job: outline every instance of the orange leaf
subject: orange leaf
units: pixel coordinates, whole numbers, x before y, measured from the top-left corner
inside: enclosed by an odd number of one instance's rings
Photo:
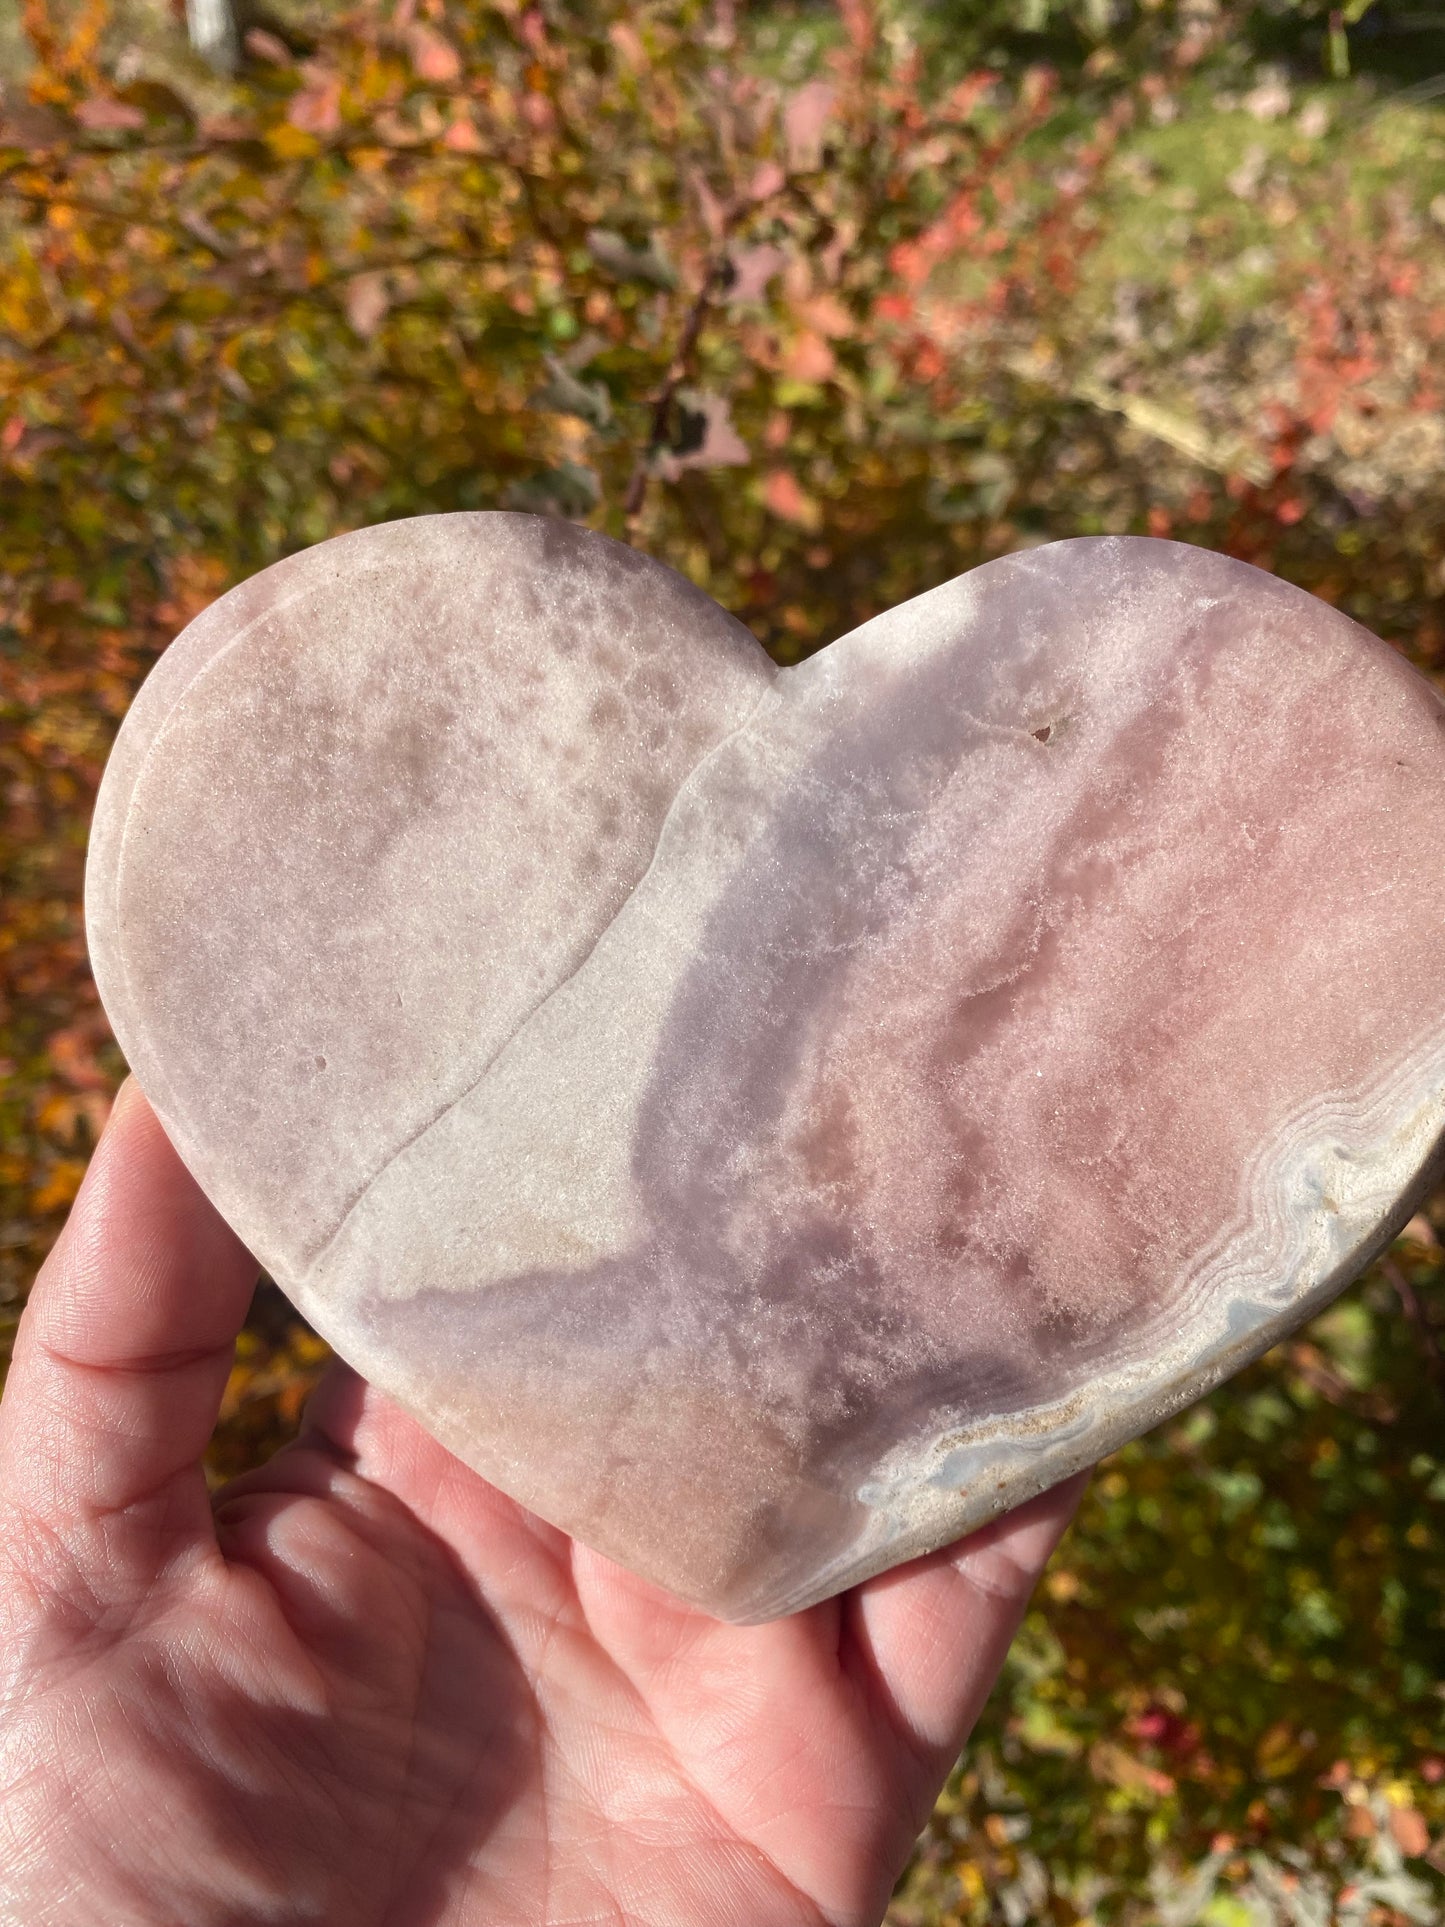
[[[47,1041],[48,1055],[57,1072],[76,1091],[108,1089],[109,1080],[97,1061],[95,1053],[97,1043],[104,1040],[105,1033],[83,1023],[77,1023],[51,1034]]]
[[[87,1167],[82,1159],[63,1159],[56,1162],[50,1169],[43,1184],[31,1196],[31,1208],[38,1215],[44,1215],[64,1208],[73,1202]]]
[[[763,492],[764,501],[768,509],[779,518],[809,530],[814,530],[821,524],[821,513],[818,503],[804,492],[794,476],[788,471],[779,469],[771,472],[766,479]]]
[[[838,296],[828,293],[822,293],[794,305],[794,313],[819,335],[836,338],[848,337],[854,330],[854,319]]]
[[[836,359],[831,348],[821,335],[806,331],[798,336],[786,351],[782,361],[783,372],[795,380],[813,383],[823,382],[831,377],[836,367]]]
[[[482,152],[483,144],[475,125],[463,109],[454,118],[443,137],[443,146],[452,152],[467,153]]]
[[[1428,1827],[1421,1813],[1412,1806],[1393,1808],[1389,1817],[1390,1831],[1402,1852],[1408,1856],[1422,1856],[1428,1851],[1430,1844],[1430,1835]]]
[[[432,27],[419,24],[410,29],[409,44],[413,68],[419,78],[434,84],[447,84],[459,78],[462,70],[461,58],[450,42]]]
[[[644,45],[635,28],[625,21],[613,22],[608,31],[608,38],[629,67],[638,72],[644,71],[648,65],[648,56]]]

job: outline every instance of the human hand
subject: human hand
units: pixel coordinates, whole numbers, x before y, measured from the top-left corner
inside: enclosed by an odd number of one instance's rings
[[[255,1278],[255,1264],[200,1193],[135,1085],[124,1088],[72,1215],[26,1309],[0,1420],[0,1922],[16,1927],[233,1927],[260,1922],[352,1927],[771,1927],[878,1922],[918,1829],[990,1687],[1039,1570],[1070,1516],[1078,1485],[1059,1489],[967,1541],[787,1620],[744,1629],[713,1622],[542,1523],[459,1464],[398,1408],[338,1364],[321,1382],[297,1442],[211,1499],[200,1468]]]

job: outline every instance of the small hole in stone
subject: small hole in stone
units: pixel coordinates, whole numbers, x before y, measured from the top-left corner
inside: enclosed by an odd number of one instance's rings
[[[1052,725],[1045,725],[1030,732],[1034,739],[1042,743],[1048,743],[1053,733]]]
[[[323,1055],[319,1054],[314,1058],[315,1068],[319,1071],[327,1069],[327,1058]]]

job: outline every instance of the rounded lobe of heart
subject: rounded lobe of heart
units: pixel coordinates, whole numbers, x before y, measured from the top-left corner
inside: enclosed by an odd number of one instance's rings
[[[87,926],[97,983],[127,1058],[206,1191],[281,1283],[298,1276],[384,1162],[472,1084],[526,1016],[577,966],[645,871],[677,785],[709,747],[744,722],[776,674],[752,635],[677,574],[610,540],[543,517],[475,513],[419,518],[338,537],[270,568],[212,604],[164,654],[127,716],[98,797],[87,875]]]
[[[1264,1348],[1350,1280],[1409,1208],[1445,1132],[1445,997],[1434,905],[1445,898],[1445,710],[1403,659],[1323,604],[1245,565],[1173,542],[1089,538],[1006,558],[888,613],[774,680],[726,637],[703,686],[728,692],[674,763],[641,850],[560,968],[513,1005],[421,1128],[373,1132],[369,1181],[332,1188],[281,1280],[333,1341],[478,1469],[559,1524],[709,1609],[743,1620],[793,1609],[963,1531],[1156,1421]],[[158,1066],[194,1092],[229,1031],[201,982],[167,975],[194,932],[159,951],[131,1020],[156,1040],[161,1009],[177,1012]],[[153,946],[171,892],[205,920],[180,827],[140,838],[126,943]],[[241,822],[255,770],[225,803],[156,775],[150,812]],[[296,915],[276,975],[306,988],[346,950]],[[352,1122],[308,1111],[296,1180],[311,1188]],[[246,1138],[218,1109],[201,1131],[215,1167],[246,1169]],[[435,928],[434,877],[414,867],[384,901]],[[248,1101],[258,1116],[298,1072],[258,1054]],[[670,636],[674,667],[714,660],[703,624]],[[590,737],[583,697],[530,719]],[[297,861],[297,832],[268,816],[273,871]],[[492,772],[475,756],[448,766],[450,781],[490,790]],[[229,883],[210,902],[210,928],[236,930]],[[505,894],[506,839],[495,837],[489,889]],[[293,622],[268,647],[308,660]],[[166,770],[196,753],[176,735]]]

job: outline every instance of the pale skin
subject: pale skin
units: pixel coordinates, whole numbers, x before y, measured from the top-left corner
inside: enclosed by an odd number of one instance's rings
[[[1038,1575],[1068,1519],[1078,1488],[1062,1488],[965,1542],[795,1617],[751,1629],[715,1623],[543,1524],[458,1463],[387,1399],[336,1365],[311,1400],[299,1440],[213,1498],[200,1469],[255,1278],[255,1264],[192,1182],[136,1086],[127,1086],[24,1317],[0,1421],[0,1921],[7,1927],[292,1927],[874,1927],[939,1788],[981,1707]]]

